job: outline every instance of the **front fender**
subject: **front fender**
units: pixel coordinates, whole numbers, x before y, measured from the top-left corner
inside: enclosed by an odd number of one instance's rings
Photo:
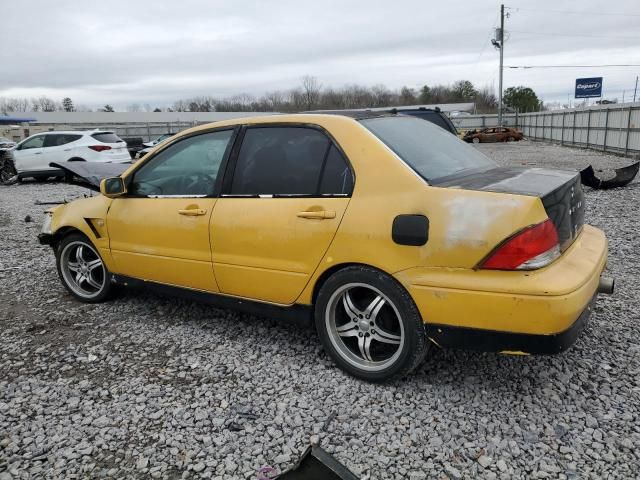
[[[112,200],[102,195],[75,200],[51,210],[51,233],[48,239],[45,234],[39,237],[40,241],[48,243],[54,247],[65,235],[74,231],[78,231],[87,236],[99,252],[108,270],[113,271],[113,261],[111,256],[107,225],[107,216]]]

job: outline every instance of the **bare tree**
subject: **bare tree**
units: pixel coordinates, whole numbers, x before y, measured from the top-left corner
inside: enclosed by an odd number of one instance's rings
[[[399,103],[402,105],[410,105],[415,104],[417,99],[415,91],[413,89],[406,86],[403,86],[400,91],[399,98]]]
[[[134,103],[127,106],[126,109],[129,112],[140,112],[141,109],[139,104],[138,103]]]
[[[322,86],[319,83],[317,77],[307,75],[302,78],[302,91],[303,99],[305,103],[305,107],[308,111],[314,109],[317,105],[319,100]]]
[[[55,101],[48,97],[44,96],[40,96],[38,99],[38,103],[40,107],[40,109],[44,112],[51,112],[55,111],[59,108],[58,107]]]

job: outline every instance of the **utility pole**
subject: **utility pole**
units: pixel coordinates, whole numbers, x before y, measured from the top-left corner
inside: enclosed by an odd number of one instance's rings
[[[504,34],[504,4],[501,4],[500,13],[501,20],[500,21],[500,35],[498,40],[500,47],[499,83],[499,95],[498,118],[498,126],[502,126],[503,97],[503,56],[505,35]]]
[[[635,103],[636,101],[636,96],[638,85],[638,76],[636,76],[636,80],[634,92],[633,102]]]

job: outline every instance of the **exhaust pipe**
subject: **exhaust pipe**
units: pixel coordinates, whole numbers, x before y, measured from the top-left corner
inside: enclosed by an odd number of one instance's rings
[[[608,277],[600,277],[599,283],[597,291],[599,293],[608,294],[612,294],[614,291],[615,283],[615,279]]]

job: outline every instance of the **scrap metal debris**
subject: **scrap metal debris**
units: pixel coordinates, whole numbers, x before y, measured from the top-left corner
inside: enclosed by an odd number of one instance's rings
[[[630,183],[636,176],[640,168],[640,162],[637,162],[625,167],[614,169],[615,175],[612,179],[603,180],[597,177],[593,168],[591,165],[580,171],[581,179],[583,184],[594,189],[610,189],[624,186]]]
[[[276,477],[277,480],[359,480],[357,476],[322,448],[316,445],[312,445],[306,449],[301,458],[293,468]]]
[[[59,163],[51,162],[50,167],[58,168],[64,172],[64,181],[71,184],[83,186],[95,191],[100,191],[100,183],[103,178],[115,177],[120,175],[131,166],[131,162],[121,163],[102,163],[80,162],[61,162]]]

